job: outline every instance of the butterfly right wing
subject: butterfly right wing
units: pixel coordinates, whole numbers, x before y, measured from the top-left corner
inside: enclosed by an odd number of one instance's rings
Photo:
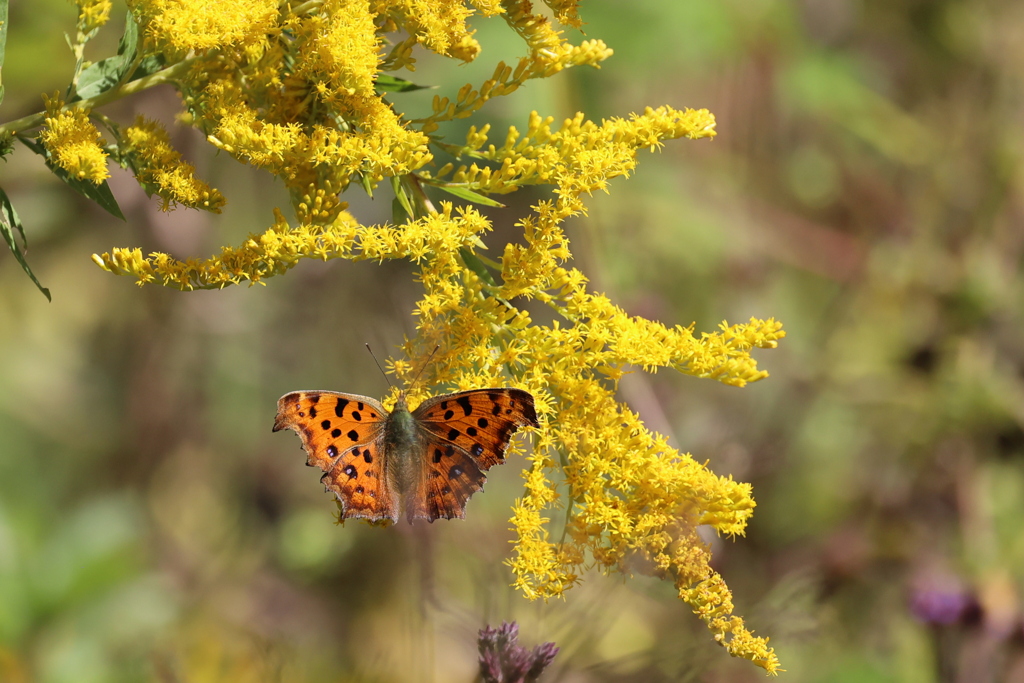
[[[386,520],[397,521],[399,504],[384,459],[383,436],[388,413],[380,403],[370,397],[326,391],[297,391],[280,397],[273,431],[289,428],[298,433],[307,456],[307,465],[320,467],[325,473],[321,479],[328,491],[335,493],[342,505],[341,518],[363,518],[375,521]]]
[[[410,518],[422,517],[432,521],[439,518],[464,518],[466,502],[476,492],[481,490],[486,479],[484,472],[494,465],[503,463],[510,440],[517,429],[527,426],[538,427],[533,395],[523,390],[508,387],[471,390],[426,399],[412,414],[422,430],[425,466],[424,482],[414,499],[416,506],[409,514]]]

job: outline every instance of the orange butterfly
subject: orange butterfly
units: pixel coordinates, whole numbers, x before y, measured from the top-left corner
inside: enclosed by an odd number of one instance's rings
[[[400,505],[410,523],[415,519],[464,518],[466,501],[484,485],[486,469],[503,462],[512,434],[521,426],[538,427],[533,396],[520,389],[494,388],[467,391],[429,398],[410,414],[404,393],[400,393],[394,410],[389,414],[378,401],[364,396],[327,391],[295,391],[280,397],[273,432],[289,427],[298,433],[308,457],[307,464],[321,468],[326,489],[336,494],[342,505],[341,519],[352,518],[398,522]]]

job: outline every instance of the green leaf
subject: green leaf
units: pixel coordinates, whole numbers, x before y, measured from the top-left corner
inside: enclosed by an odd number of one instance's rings
[[[504,208],[504,205],[491,198],[468,189],[440,184],[431,186],[449,193],[464,200],[487,206]]]
[[[120,40],[117,54],[130,59],[134,58],[136,52],[138,40],[138,26],[133,13],[128,11],[125,22],[125,30]]]
[[[53,172],[71,187],[87,198],[95,202],[110,214],[122,220],[126,220],[106,180],[98,185],[88,180],[82,180],[71,176],[64,170],[54,165],[50,165]]]
[[[125,29],[120,41],[117,55],[97,62],[84,69],[79,76],[76,94],[71,101],[92,98],[109,90],[125,79],[135,62],[138,42],[138,26],[133,14],[129,11],[126,18]],[[152,60],[148,66],[153,70],[140,74],[142,63],[133,75],[131,81],[161,68],[163,59]]]
[[[385,74],[378,74],[375,83],[375,89],[380,92],[409,92],[422,89],[436,88],[438,86],[424,86],[418,85],[404,79]]]
[[[360,174],[360,181],[361,185],[366,193],[368,197],[373,198],[373,185],[369,176],[365,174]]]
[[[154,55],[149,55],[143,58],[131,76],[130,82],[157,72],[166,66],[166,62],[163,55],[158,54]]]
[[[88,99],[99,95],[115,86],[120,80],[122,71],[124,67],[124,58],[120,56],[114,56],[95,63],[84,69],[79,75],[77,91],[70,101],[77,101],[83,99]]]
[[[51,156],[44,146],[36,140],[19,135],[18,139],[30,149],[36,153],[44,157],[46,164],[56,176],[72,188],[87,198],[95,202],[109,213],[122,220],[126,220],[117,203],[106,180],[99,184],[73,177],[64,170],[52,162]]]
[[[408,215],[397,198],[392,200],[392,223],[395,225],[400,225],[404,224],[410,220]]]
[[[125,22],[125,31],[118,46],[118,52],[115,56],[102,59],[82,71],[78,78],[78,89],[70,101],[89,98],[104,93],[120,83],[135,81],[145,76],[156,73],[168,65],[162,54],[151,54],[144,57],[136,64],[138,45],[138,26],[132,13],[128,12]]]
[[[411,199],[401,181],[401,178],[397,176],[391,176],[391,184],[397,200],[408,217],[408,220],[413,220],[415,216]]]
[[[24,270],[48,300],[52,301],[49,290],[41,285],[26,261],[25,256],[14,235],[14,230],[18,231],[27,247],[23,226],[18,215],[5,192],[0,187],[0,232],[11,251]]]
[[[0,0],[0,70],[1,72],[4,62],[8,29],[8,0]],[[0,84],[0,102],[3,99],[4,89]]]
[[[489,268],[481,259],[463,246],[460,250],[460,255],[465,265],[486,283],[492,286],[498,286],[496,279]]]

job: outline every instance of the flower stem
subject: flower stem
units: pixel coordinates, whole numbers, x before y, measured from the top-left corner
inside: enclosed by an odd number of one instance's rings
[[[77,109],[90,110],[121,98],[173,80],[185,71],[197,57],[192,57],[160,71],[115,87],[94,97],[64,105],[62,109],[66,110]],[[0,138],[12,135],[42,125],[47,113],[43,111],[0,125]]]

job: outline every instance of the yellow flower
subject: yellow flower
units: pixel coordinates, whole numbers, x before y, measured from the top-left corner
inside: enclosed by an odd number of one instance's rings
[[[108,21],[111,8],[111,4],[110,0],[75,0],[79,8],[78,25],[78,29],[80,33],[87,34],[102,26]]]
[[[146,38],[159,49],[180,53],[238,46],[266,40],[266,35],[275,28],[278,12],[278,2],[274,0],[129,0],[129,6],[142,21]]]
[[[160,124],[140,116],[134,125],[125,129],[124,134],[127,145],[121,149],[130,159],[139,182],[163,198],[163,209],[167,210],[174,204],[181,204],[193,208],[219,213],[226,200],[219,192],[194,176],[194,167],[182,161],[180,153],[171,147],[167,133]]]
[[[98,131],[89,120],[87,111],[75,108],[62,110],[63,103],[55,94],[52,98],[44,96],[47,111],[40,139],[50,154],[53,162],[74,178],[100,184],[110,175],[106,163],[108,155],[101,146],[105,142]]]
[[[385,14],[415,38],[419,44],[438,54],[457,58],[466,61],[472,61],[480,51],[480,45],[472,38],[472,34],[467,25],[467,21],[474,11],[460,0],[378,0],[373,3],[373,13]],[[494,14],[497,10],[493,7],[484,14]]]
[[[374,17],[369,10],[369,0],[326,0],[318,13],[298,25],[298,40],[305,43],[304,49],[300,51],[296,71],[311,83],[324,83],[333,91],[341,91],[347,94],[373,95],[374,81],[381,58],[379,51],[381,42],[375,32]]]
[[[436,175],[438,179],[450,178],[448,182],[486,193],[509,193],[524,185],[545,184],[559,185],[561,191],[575,195],[590,194],[597,190],[607,190],[607,180],[628,175],[637,163],[636,153],[640,149],[661,147],[661,140],[683,137],[695,139],[715,136],[715,118],[706,110],[675,110],[667,106],[632,115],[628,120],[613,118],[598,124],[585,120],[582,113],[564,121],[560,129],[553,132],[550,127],[553,117],[542,118],[535,112],[531,113],[526,133],[522,136],[514,126],[510,128],[501,147],[490,146],[486,151],[480,151],[488,141],[487,130],[470,129],[465,146],[458,150],[462,153],[473,152],[475,157],[502,164],[497,168],[476,165],[448,166]]]
[[[558,124],[534,112],[524,126],[493,134],[488,124],[472,126],[461,145],[445,143],[438,133],[443,123],[476,116],[490,99],[512,93],[530,79],[548,77],[575,66],[597,66],[613,52],[598,39],[572,44],[553,24],[579,26],[575,1],[550,0],[552,19],[533,12],[528,0],[317,0],[295,4],[261,1],[131,0],[151,44],[170,54],[192,54],[179,82],[188,118],[219,149],[277,176],[288,189],[295,218],[290,224],[279,211],[272,227],[206,259],[177,260],[166,254],[119,248],[93,258],[105,270],[179,289],[215,288],[282,275],[302,259],[405,260],[415,263],[424,294],[415,306],[418,334],[390,366],[406,381],[438,344],[427,382],[462,389],[499,385],[520,387],[534,394],[540,424],[511,522],[518,536],[509,562],[516,585],[530,599],[548,599],[576,586],[588,563],[608,572],[628,573],[638,566],[669,581],[727,651],[776,673],[779,664],[766,639],[753,636],[734,612],[731,592],[709,565],[710,552],[695,530],[703,524],[730,538],[743,534],[755,506],[750,485],[717,475],[646,426],[616,395],[618,379],[628,372],[667,369],[740,387],[767,377],[751,356],[753,348],[774,348],[785,333],[774,319],[722,325],[708,333],[628,315],[606,296],[591,291],[585,274],[572,266],[565,221],[587,213],[586,198],[633,172],[641,150],[659,150],[666,140],[713,138],[716,119],[708,110],[661,107],[596,123],[579,114]],[[523,41],[526,54],[513,65],[497,64],[489,80],[434,99],[429,116],[406,121],[377,90],[383,71],[414,67],[413,46],[467,62],[481,52],[468,21],[473,15],[499,15]],[[167,144],[164,132],[142,121],[126,132],[141,180],[156,187],[167,202],[216,204]],[[476,209],[431,204],[426,192],[436,185],[465,196],[510,194],[527,185],[547,185],[551,192],[517,219],[518,238],[489,252],[484,241],[491,223]],[[363,225],[340,196],[353,185],[371,190],[391,178],[404,211],[413,216],[397,225]],[[555,318],[546,324],[531,320],[525,301],[544,303]],[[454,162],[427,171],[438,148],[454,157]]]

